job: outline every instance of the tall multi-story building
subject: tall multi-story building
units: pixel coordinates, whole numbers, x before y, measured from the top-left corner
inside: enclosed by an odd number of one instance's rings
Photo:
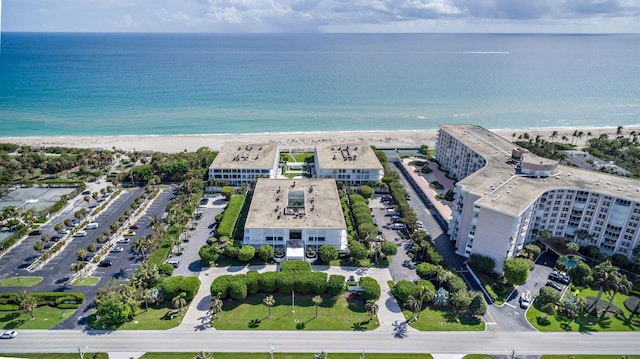
[[[634,247],[639,244],[640,204],[640,181],[561,165],[554,161],[531,154],[505,139],[481,127],[472,125],[441,125],[436,144],[436,158],[442,167],[458,179],[451,220],[448,232],[451,239],[456,242],[456,253],[467,257],[474,253],[494,258],[497,265],[496,271],[501,271],[504,260],[516,256],[526,243],[534,241],[538,232],[545,230],[550,231],[552,235],[575,241],[582,246],[595,245],[607,254],[620,254],[629,257]]]
[[[324,144],[316,145],[314,157],[316,176],[318,178],[333,178],[337,181],[353,185],[358,185],[381,181],[384,174],[384,169],[371,147],[364,143],[351,143],[349,144]]]
[[[255,182],[257,178],[275,178],[277,174],[279,161],[279,147],[277,143],[264,143],[260,144],[238,143],[225,143],[216,157],[210,166],[208,172],[210,180],[216,180],[225,181],[230,185],[238,186]]]
[[[261,179],[257,180],[254,194],[245,225],[243,244],[249,244],[258,247],[265,244],[272,245],[275,249],[286,250],[287,259],[303,259],[305,251],[309,246],[318,249],[323,245],[330,245],[340,251],[347,250],[347,229],[341,206],[336,183],[333,179]]]

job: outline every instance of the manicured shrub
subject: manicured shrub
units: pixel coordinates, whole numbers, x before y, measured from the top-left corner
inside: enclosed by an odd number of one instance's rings
[[[392,287],[392,292],[396,299],[404,303],[410,295],[415,297],[417,295],[418,289],[416,285],[412,281],[406,280],[400,280]]]
[[[438,266],[430,263],[425,262],[418,264],[416,267],[416,272],[419,277],[425,279],[429,280],[430,279],[435,278],[436,275],[439,268]]]
[[[392,256],[396,254],[397,252],[397,244],[393,242],[389,241],[383,241],[381,247],[381,251],[384,255],[388,256]]]
[[[237,275],[232,277],[228,284],[228,291],[231,298],[238,300],[243,300],[246,298],[248,290],[247,285],[245,281],[244,275]]]
[[[312,272],[306,273],[307,272],[302,272],[300,273],[296,273],[295,278],[295,288],[296,292],[305,293],[309,293],[312,291],[311,280],[311,276]]]
[[[255,255],[255,247],[251,246],[253,245],[246,245],[242,246],[238,253],[238,259],[242,261],[247,262],[251,260]]]
[[[321,245],[319,252],[319,256],[322,262],[328,264],[332,261],[338,259],[339,255],[338,250],[335,248],[331,246],[327,245],[323,245],[322,247]]]
[[[258,255],[263,261],[268,262],[272,260],[274,256],[274,248],[271,246],[266,244],[261,246],[260,247],[258,251]]]
[[[217,259],[219,255],[217,249],[214,245],[207,245],[209,244],[202,246],[199,251],[200,261],[202,267],[208,267],[217,260]]]
[[[268,293],[272,293],[278,291],[277,274],[279,272],[265,272],[261,273],[258,279],[258,283],[261,291]]]
[[[365,258],[368,256],[368,252],[366,247],[361,243],[357,241],[353,240],[351,240],[348,244],[349,252],[352,258],[356,260],[360,260]]]
[[[246,273],[244,278],[247,286],[247,290],[249,294],[253,294],[257,293],[260,289],[259,282],[258,283],[259,279],[260,276],[258,272],[254,270],[251,270]]]
[[[335,296],[339,295],[344,292],[345,288],[345,277],[341,275],[330,275],[327,284],[327,289],[329,293],[330,294]]]
[[[310,279],[311,291],[315,294],[324,294],[327,290],[327,273],[323,272],[311,272],[310,275]]]
[[[362,298],[366,301],[371,300],[376,300],[380,298],[381,290],[379,285],[375,279],[370,277],[361,277],[359,283],[363,290],[362,294]]]
[[[174,268],[171,264],[166,263],[162,263],[162,264],[157,265],[159,273],[164,276],[169,277],[173,274]],[[150,263],[148,262],[147,262],[145,263]]]
[[[163,283],[162,286],[163,291],[166,298],[173,298],[181,293],[185,293],[185,299],[188,301],[192,300],[196,295],[201,283],[197,277],[193,276],[184,277],[182,276],[175,276],[166,279]]]
[[[281,264],[280,269],[281,272],[298,272],[296,271],[310,272],[312,271],[311,264],[307,262],[303,261],[295,260],[297,261],[286,261]]]
[[[232,242],[229,242],[225,247],[224,251],[224,255],[227,257],[232,258],[237,258],[239,254],[240,248],[236,247]]]
[[[223,236],[232,237],[234,229],[240,213],[245,199],[245,195],[233,195],[230,199],[222,219],[218,228],[218,235]]]
[[[296,276],[299,275],[294,272],[277,272],[277,282],[278,290],[283,293],[289,293],[293,291],[295,287],[296,280]]]
[[[525,284],[529,273],[529,264],[524,259],[520,258],[509,258],[504,261],[503,269],[505,278],[510,284],[519,285]]]
[[[210,287],[211,297],[215,297],[219,295],[221,299],[227,298],[228,292],[229,282],[233,276],[231,275],[223,275],[214,279]]]
[[[560,298],[560,293],[556,290],[555,289],[548,286],[543,286],[540,290],[537,299],[540,303],[541,304],[554,304],[558,302]]]

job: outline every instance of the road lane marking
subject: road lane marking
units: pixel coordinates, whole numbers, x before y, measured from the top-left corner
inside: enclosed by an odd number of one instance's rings
[[[507,302],[504,303],[504,304],[513,308],[517,308],[515,306]]]

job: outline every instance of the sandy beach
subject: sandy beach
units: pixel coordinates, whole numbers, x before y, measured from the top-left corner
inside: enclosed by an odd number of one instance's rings
[[[157,136],[153,135],[131,136],[25,137],[0,137],[0,142],[34,146],[56,146],[86,148],[117,149],[128,151],[150,151],[169,152],[194,151],[202,147],[208,147],[213,150],[220,150],[223,144],[229,142],[236,142],[259,143],[274,141],[278,142],[283,150],[289,149],[312,149],[316,143],[364,142],[380,148],[390,148],[415,147],[425,144],[432,148],[435,144],[437,134],[436,130],[421,131],[322,132],[288,133],[243,134],[206,135],[185,135]],[[552,132],[557,131],[558,135],[554,141],[562,142],[562,136],[566,136],[569,142],[581,146],[585,144],[588,138],[597,137],[603,133],[616,137],[616,127],[593,128],[566,128],[508,129],[492,130],[496,133],[510,141],[522,134],[528,133],[531,138],[538,136],[550,142]],[[625,127],[621,133],[627,137],[632,130],[640,133],[640,127]],[[584,132],[581,139],[572,136],[575,130]]]

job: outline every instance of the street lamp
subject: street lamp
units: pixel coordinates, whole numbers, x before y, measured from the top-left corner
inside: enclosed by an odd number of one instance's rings
[[[17,272],[15,273],[17,280],[18,284],[20,281],[19,273]]]
[[[274,344],[271,344],[270,347],[270,351],[269,351],[271,359],[273,359],[275,349]]]
[[[292,312],[295,313],[295,292],[296,291],[292,290]]]
[[[80,358],[81,359],[83,359],[83,356],[84,354],[81,348],[81,347],[78,346],[78,351]],[[88,347],[87,345],[85,348],[85,352],[88,348]]]

